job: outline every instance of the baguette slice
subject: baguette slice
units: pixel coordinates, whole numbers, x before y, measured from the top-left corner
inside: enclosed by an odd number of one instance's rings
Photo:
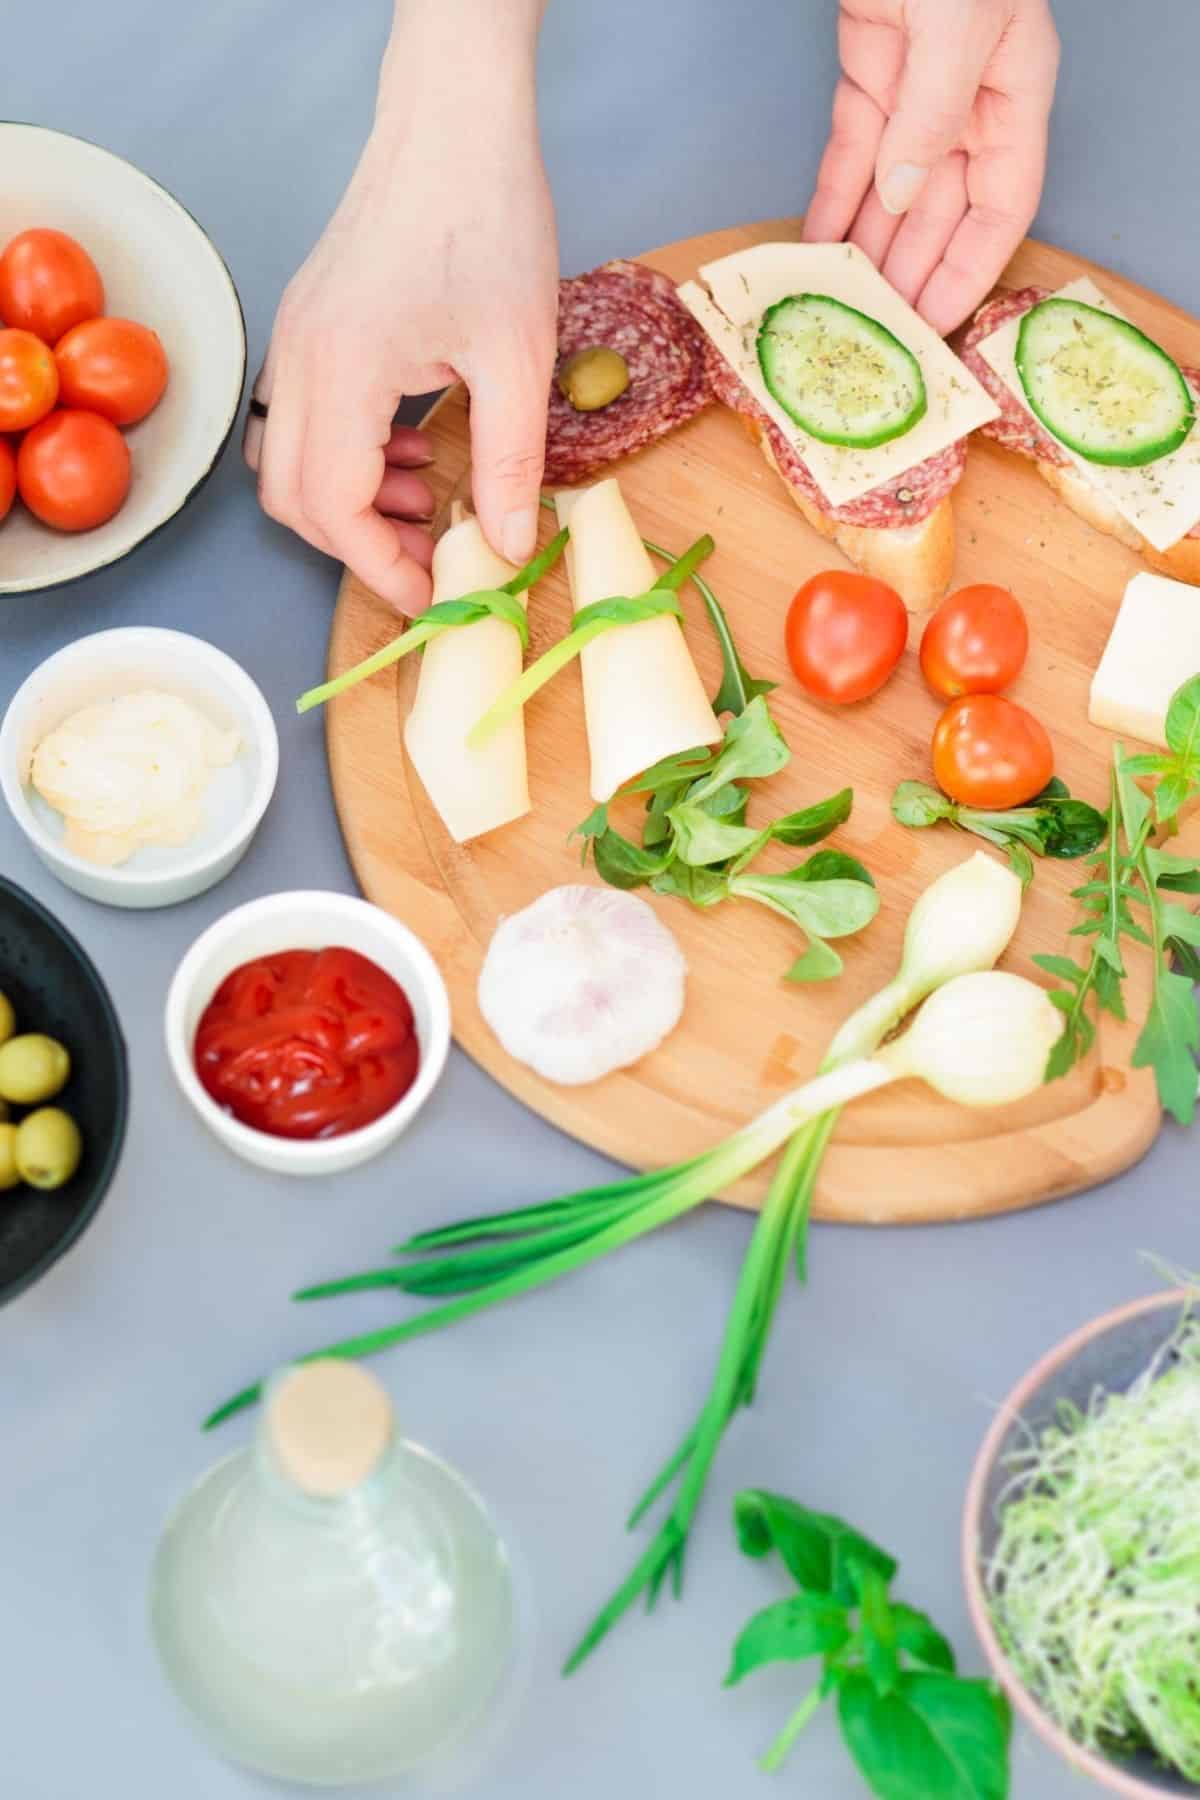
[[[1095,529],[1111,536],[1139,553],[1150,569],[1189,584],[1200,585],[1200,536],[1186,536],[1164,551],[1158,550],[1123,516],[1106,496],[1095,488],[1074,467],[1057,465],[1035,455],[1033,459],[1039,475],[1069,507]]]
[[[831,517],[788,481],[775,457],[768,437],[756,418],[743,414],[743,422],[768,464],[780,478],[806,522],[824,538],[832,543],[862,572],[895,588],[910,612],[923,613],[935,607],[948,589],[953,569],[955,544],[951,497],[946,496],[926,518],[917,524],[882,528],[846,524]]]

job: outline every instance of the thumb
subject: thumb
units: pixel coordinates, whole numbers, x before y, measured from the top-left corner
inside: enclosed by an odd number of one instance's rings
[[[549,386],[554,352],[553,334],[546,346],[531,351],[514,343],[493,345],[468,380],[471,402],[470,419],[473,495],[476,513],[488,542],[507,561],[521,565],[533,555],[537,540],[540,487],[544,465]]]
[[[893,216],[906,213],[914,203],[935,164],[961,143],[983,76],[1004,26],[1004,9],[987,2],[964,8],[961,0],[948,0],[948,4],[931,4],[912,9],[916,16],[910,31],[907,53],[892,114],[880,141],[875,170],[876,186],[884,209]]]

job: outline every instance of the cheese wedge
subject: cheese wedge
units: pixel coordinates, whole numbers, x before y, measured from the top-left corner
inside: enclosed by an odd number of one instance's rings
[[[474,723],[521,674],[524,653],[518,634],[509,623],[491,616],[476,623],[448,630],[430,640],[423,650],[416,697],[404,728],[404,745],[433,804],[455,841],[466,842],[522,816],[530,810],[523,715],[516,712],[482,748],[470,748],[464,740]],[[433,561],[433,602],[457,599],[473,591],[505,585],[517,571],[490,548],[475,517],[463,517],[452,523],[435,546]]]
[[[1200,671],[1200,598],[1193,586],[1145,571],[1131,578],[1091,687],[1089,717],[1092,723],[1119,735],[1166,747],[1165,720],[1170,700],[1181,684]]]
[[[963,363],[882,276],[862,251],[850,244],[767,243],[700,267],[698,280],[680,286],[679,297],[756,400],[799,453],[830,508],[848,504],[956,443],[977,427],[999,416],[999,408]],[[927,412],[911,429],[891,442],[866,450],[830,445],[807,435],[768,392],[759,367],[756,340],[763,313],[782,298],[803,293],[825,294],[876,319],[898,338],[920,363],[927,394]]]
[[[1194,430],[1175,452],[1141,468],[1098,465],[1059,444],[1073,467],[1091,487],[1099,491],[1153,548],[1161,552],[1170,549],[1200,521],[1200,431]],[[1017,317],[977,344],[979,353],[1039,427],[1045,429],[1030,408],[1014,362],[1021,319]],[[1058,290],[1055,297],[1079,300],[1122,319],[1127,316],[1086,276]]]
[[[597,803],[609,800],[620,786],[665,756],[721,740],[722,731],[703,688],[676,617],[666,615],[609,630],[583,649],[581,658],[586,724],[591,766],[591,796]],[[574,610],[613,596],[638,596],[652,587],[656,574],[614,478],[587,489],[566,490],[555,497],[559,523],[571,528],[566,556]]]

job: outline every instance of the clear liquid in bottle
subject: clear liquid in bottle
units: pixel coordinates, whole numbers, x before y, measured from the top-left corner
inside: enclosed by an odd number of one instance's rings
[[[431,1763],[457,1747],[487,1715],[511,1663],[514,1641],[513,1591],[507,1556],[479,1500],[457,1474],[426,1451],[397,1437],[389,1396],[375,1377],[356,1364],[324,1360],[288,1369],[268,1386],[255,1445],[220,1462],[187,1494],[168,1520],[151,1572],[150,1615],[153,1637],[169,1681],[205,1737],[227,1758],[276,1778],[328,1786],[380,1781]]]

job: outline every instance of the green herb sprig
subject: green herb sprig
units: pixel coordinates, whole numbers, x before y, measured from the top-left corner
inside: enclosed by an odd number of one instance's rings
[[[1035,798],[1019,808],[994,811],[971,808],[955,802],[930,785],[909,779],[900,783],[892,796],[891,811],[900,825],[920,829],[944,822],[974,834],[1007,853],[1012,867],[1026,886],[1032,878],[1034,867],[1031,854],[1058,859],[1073,859],[1094,853],[1104,841],[1107,830],[1107,814],[1071,796],[1065,784],[1055,777]]]
[[[1147,946],[1152,956],[1152,994],[1132,1058],[1132,1066],[1152,1068],[1162,1105],[1182,1124],[1191,1123],[1197,1102],[1196,1052],[1200,1039],[1193,985],[1200,972],[1200,919],[1185,905],[1171,899],[1172,894],[1200,894],[1200,862],[1170,854],[1152,840],[1156,826],[1164,840],[1176,831],[1178,813],[1200,790],[1200,677],[1195,676],[1175,692],[1166,717],[1167,752],[1126,757],[1119,742],[1114,746],[1111,766],[1107,849],[1086,883],[1073,891],[1085,914],[1070,935],[1090,940],[1090,954],[1083,965],[1064,955],[1037,955],[1033,961],[1062,984],[1049,995],[1064,1016],[1063,1032],[1049,1059],[1046,1080],[1061,1078],[1090,1051],[1096,1036],[1095,1014],[1125,1020],[1123,942]],[[1138,777],[1156,778],[1150,797],[1138,785]]]
[[[905,1800],[936,1795],[947,1800],[1004,1800],[1009,1790],[1010,1709],[1002,1693],[990,1682],[959,1677],[952,1647],[924,1613],[890,1597],[897,1564],[887,1552],[835,1516],[810,1511],[781,1496],[752,1489],[736,1496],[735,1527],[741,1551],[757,1559],[778,1552],[799,1592],[760,1611],[745,1626],[734,1645],[726,1687],[769,1663],[820,1658],[821,1675],[760,1762],[765,1771],[777,1770],[822,1702],[834,1698],[843,1740],[864,1781],[880,1800]]]

